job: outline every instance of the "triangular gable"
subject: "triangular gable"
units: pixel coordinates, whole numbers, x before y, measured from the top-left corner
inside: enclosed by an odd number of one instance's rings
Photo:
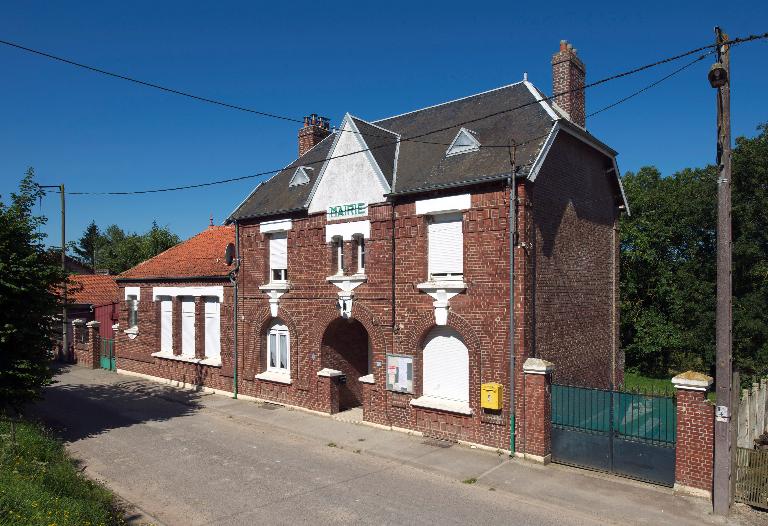
[[[462,127],[446,151],[446,156],[456,155],[479,150],[480,146],[480,142],[477,139],[472,131]]]
[[[375,203],[385,201],[385,195],[391,191],[390,186],[351,117],[348,113],[343,120],[328,156],[328,160],[323,166],[316,180],[315,185],[307,201],[308,213],[326,212],[328,207],[353,203]]]
[[[310,176],[307,171],[314,169],[310,167],[301,166],[297,168],[287,186],[291,187],[303,185],[307,183],[311,180]]]

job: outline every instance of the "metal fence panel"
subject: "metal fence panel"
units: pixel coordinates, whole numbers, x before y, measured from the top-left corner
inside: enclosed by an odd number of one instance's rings
[[[757,507],[768,509],[768,450],[757,450],[738,447],[736,456],[737,460],[736,464],[735,500]]]

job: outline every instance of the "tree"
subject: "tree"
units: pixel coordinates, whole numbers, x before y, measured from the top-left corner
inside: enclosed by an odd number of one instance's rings
[[[97,266],[97,254],[103,244],[103,238],[98,227],[93,220],[86,229],[83,235],[79,240],[77,244],[72,247],[74,252],[78,255],[81,261],[95,270]]]
[[[17,414],[25,404],[38,398],[42,388],[51,383],[52,375],[49,365],[55,335],[57,331],[55,320],[60,315],[61,302],[58,294],[66,278],[59,261],[53,258],[43,245],[45,235],[39,232],[39,228],[46,220],[32,215],[33,205],[42,194],[42,190],[34,181],[34,170],[30,168],[20,183],[19,192],[11,194],[10,204],[0,201],[0,407],[4,410],[13,409]]]
[[[621,219],[621,341],[626,354],[626,369],[661,378],[688,369],[713,372],[715,343],[716,257],[716,217],[717,173],[714,166],[699,169],[686,169],[665,178],[655,168],[647,167],[636,173],[629,172],[622,178],[633,215]],[[768,125],[761,125],[755,138],[738,137],[733,154],[733,311],[734,315],[733,344],[735,366],[746,376],[768,374],[768,261],[768,216],[764,213],[768,203]]]
[[[143,234],[127,233],[116,225],[108,226],[101,236],[100,248],[97,260],[99,267],[108,268],[112,274],[118,274],[174,246],[180,242],[180,238],[166,227],[160,227],[154,221],[150,230]]]

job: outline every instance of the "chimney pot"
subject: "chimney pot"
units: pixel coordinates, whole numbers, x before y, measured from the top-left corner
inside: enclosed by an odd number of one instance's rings
[[[585,95],[584,91],[586,71],[585,65],[577,55],[577,51],[572,44],[562,39],[559,51],[553,55],[552,60],[553,90],[554,102],[567,113],[570,120],[581,127],[585,127],[586,110],[585,105]]]
[[[329,119],[325,117],[318,117],[318,114],[313,113],[303,118],[304,123],[298,134],[299,157],[303,155],[309,150],[329,135]]]

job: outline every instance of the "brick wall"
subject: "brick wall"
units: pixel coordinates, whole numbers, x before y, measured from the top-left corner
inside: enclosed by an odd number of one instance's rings
[[[675,478],[675,485],[711,492],[713,483],[714,441],[714,406],[706,400],[704,391],[678,389],[677,396],[677,432]]]
[[[584,63],[580,60],[572,46],[564,41],[560,44],[560,49],[552,58],[553,93],[560,94],[554,98],[554,102],[567,112],[574,123],[584,127],[586,118],[585,95],[583,88],[585,84],[586,69]]]
[[[535,297],[533,335],[535,355],[556,364],[555,383],[606,388],[622,382],[623,360],[618,349],[618,259],[616,188],[613,174],[608,175],[609,160],[599,153],[585,148],[569,134],[560,132],[535,182],[532,202],[533,270],[532,293]]]

